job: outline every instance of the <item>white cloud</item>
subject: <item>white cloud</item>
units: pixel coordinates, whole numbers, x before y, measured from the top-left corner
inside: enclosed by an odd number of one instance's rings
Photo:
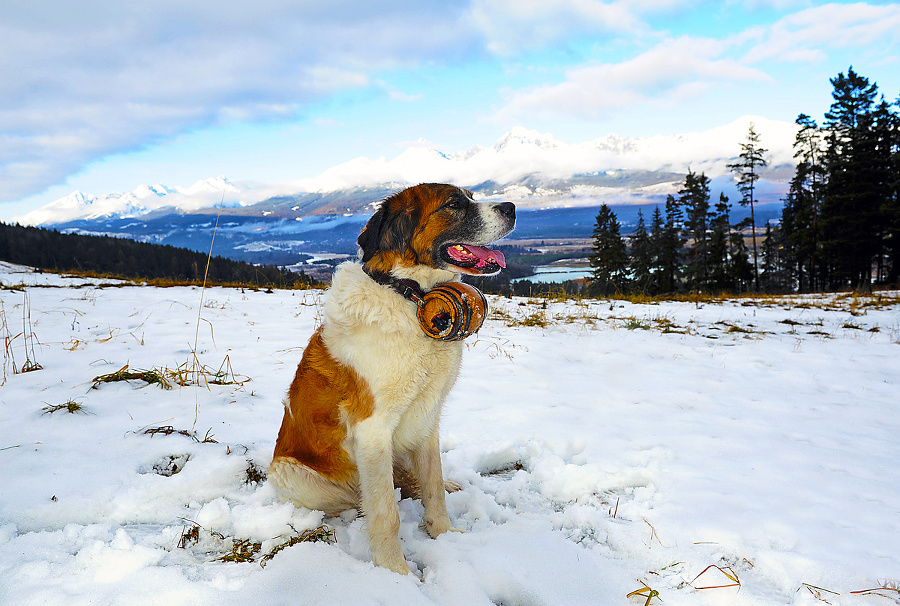
[[[573,116],[595,120],[610,111],[635,105],[662,96],[679,99],[694,96],[713,84],[725,81],[765,81],[769,79],[765,73],[732,59],[723,57],[727,47],[724,43],[708,39],[683,37],[664,41],[655,47],[631,59],[618,63],[589,64],[571,69],[563,82],[514,92],[507,106],[500,112],[514,115],[535,112]]]
[[[744,34],[755,43],[742,60],[753,63],[771,59],[783,61],[820,61],[825,57],[827,48],[858,48],[876,52],[879,46],[892,50],[900,39],[900,5],[840,4],[830,4],[804,10],[790,15],[765,28],[753,28]]]
[[[94,158],[138,147],[188,130],[223,122],[291,117],[312,102],[339,91],[374,85],[370,75],[380,70],[413,66],[454,53],[464,53],[480,44],[478,34],[461,28],[462,9],[441,3],[364,3],[340,0],[327,3],[301,3],[285,0],[262,0],[250,3],[233,0],[161,0],[147,3],[54,0],[38,3],[15,3],[4,7],[0,30],[0,151],[0,201],[20,198],[59,182]]]
[[[470,17],[473,25],[485,35],[487,47],[494,53],[506,55],[525,49],[533,49],[564,38],[569,39],[580,35],[593,34],[612,34],[637,31],[645,27],[627,2],[602,2],[595,0],[558,0],[550,3],[545,0],[473,0]]]
[[[511,91],[506,104],[497,114],[502,117],[522,119],[535,113],[551,117],[572,117],[594,120],[605,117],[611,112],[646,104],[663,99],[676,102],[697,98],[713,88],[735,83],[775,81],[759,64],[769,60],[782,62],[819,63],[825,60],[833,49],[857,49],[869,56],[880,54],[895,61],[895,50],[900,37],[900,5],[873,5],[861,4],[831,4],[804,9],[786,16],[767,26],[752,26],[736,34],[718,39],[685,36],[664,39],[655,46],[632,58],[616,63],[589,62],[569,69],[561,82]],[[773,2],[750,2],[750,8],[781,7],[783,3]],[[634,6],[634,10],[648,9]]]

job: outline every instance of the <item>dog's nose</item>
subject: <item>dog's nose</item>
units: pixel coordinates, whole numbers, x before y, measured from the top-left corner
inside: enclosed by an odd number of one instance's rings
[[[496,207],[497,211],[504,215],[511,217],[514,217],[516,208],[514,204],[510,202],[503,202]]]

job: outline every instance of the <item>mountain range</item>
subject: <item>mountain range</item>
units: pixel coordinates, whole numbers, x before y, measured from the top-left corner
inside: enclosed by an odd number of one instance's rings
[[[704,132],[627,138],[612,134],[588,142],[569,144],[549,134],[518,127],[503,135],[492,147],[475,146],[448,154],[421,140],[392,159],[357,158],[333,167],[314,177],[279,186],[234,182],[223,176],[202,180],[189,187],[143,184],[132,191],[93,195],[78,191],[16,219],[20,224],[52,227],[65,231],[111,235],[208,250],[210,227],[218,222],[223,255],[257,261],[284,262],[284,253],[353,250],[356,234],[377,203],[385,196],[413,183],[448,182],[472,189],[476,196],[514,201],[521,210],[516,237],[589,237],[596,208],[605,203],[620,210],[625,231],[641,207],[649,209],[680,189],[688,169],[711,177],[713,197],[723,190],[736,203],[738,197],[728,165],[736,159],[752,122],[770,163],[762,172],[756,196],[762,206],[780,202],[794,169],[793,148],[796,125],[747,115],[727,125]]]

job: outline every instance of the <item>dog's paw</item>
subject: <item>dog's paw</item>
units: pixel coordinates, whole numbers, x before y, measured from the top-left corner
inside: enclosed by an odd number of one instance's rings
[[[464,531],[451,526],[449,519],[439,520],[432,520],[427,518],[423,521],[422,526],[431,538],[436,538],[442,534],[449,532],[463,533]]]
[[[444,479],[444,486],[446,493],[453,493],[462,490],[462,485],[455,481],[448,479]]]
[[[405,576],[409,575],[415,577],[415,573],[411,569],[406,558],[402,554],[398,557],[383,558],[381,557],[373,557],[373,561],[375,565],[384,568],[401,575]]]

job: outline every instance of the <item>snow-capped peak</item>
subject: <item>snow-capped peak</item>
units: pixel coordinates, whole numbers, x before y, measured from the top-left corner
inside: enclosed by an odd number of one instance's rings
[[[33,211],[17,219],[19,223],[32,225],[57,224],[82,219],[87,220],[109,218],[134,218],[165,208],[170,208],[175,212],[188,212],[220,205],[237,206],[246,203],[239,199],[243,192],[224,176],[220,176],[196,182],[187,188],[177,186],[171,187],[159,184],[153,185],[140,185],[130,192],[114,192],[97,196],[77,191]]]
[[[517,126],[504,135],[494,144],[493,149],[497,152],[504,152],[512,149],[533,148],[545,150],[553,150],[561,147],[561,142],[552,135],[543,133]]]

